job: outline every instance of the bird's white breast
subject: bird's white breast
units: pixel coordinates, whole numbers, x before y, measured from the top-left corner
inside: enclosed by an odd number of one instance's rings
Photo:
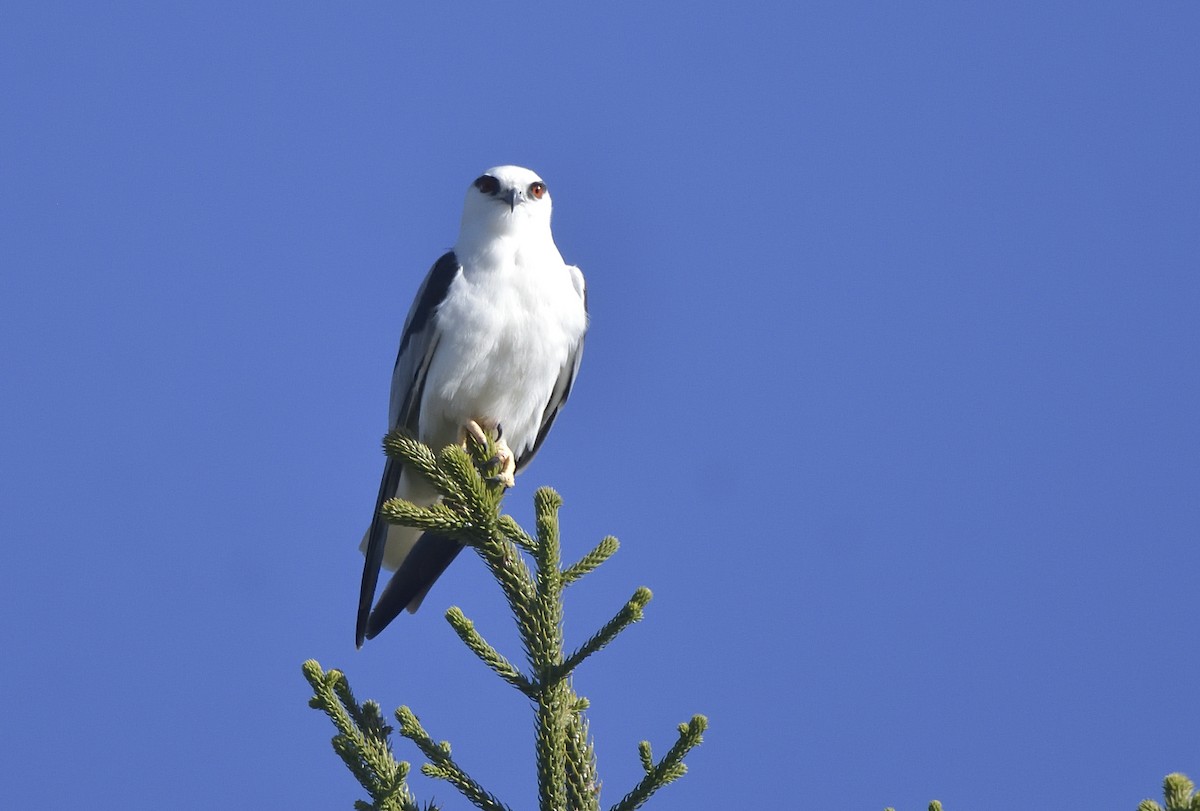
[[[451,285],[437,313],[439,342],[428,373],[420,414],[437,416],[421,426],[422,439],[436,448],[457,441],[459,428],[469,419],[499,422],[510,447],[518,457],[535,442],[545,408],[556,382],[586,330],[586,315],[581,293],[576,287],[572,269],[565,265],[551,243],[549,251],[501,256],[490,254],[460,257],[464,268]]]

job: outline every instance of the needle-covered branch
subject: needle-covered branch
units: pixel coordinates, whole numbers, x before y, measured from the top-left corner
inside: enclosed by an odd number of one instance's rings
[[[643,609],[652,597],[651,591],[644,587],[639,587],[631,598],[614,617],[565,660],[561,666],[561,672],[565,675],[577,668],[582,661],[608,644],[624,629],[643,618]]]
[[[493,440],[448,447],[436,454],[410,437],[394,432],[383,441],[388,454],[431,483],[442,498],[433,506],[419,506],[395,498],[384,503],[381,514],[390,522],[440,533],[474,549],[501,588],[515,620],[530,670],[526,673],[487,641],[458,607],[447,610],[446,619],[463,643],[496,674],[519,690],[534,703],[540,811],[598,811],[600,787],[594,750],[584,713],[589,703],[574,692],[570,675],[584,660],[610,643],[622,631],[641,618],[651,595],[647,588],[639,588],[617,615],[568,656],[564,656],[563,592],[617,552],[617,539],[608,536],[570,567],[562,568],[558,513],[563,499],[548,487],[535,493],[536,534],[532,537],[509,516],[499,513],[504,488],[495,475],[496,448]],[[409,765],[394,760],[388,741],[389,729],[375,703],[357,704],[341,671],[322,672],[317,662],[307,662],[304,671],[315,693],[311,706],[325,711],[337,728],[334,749],[370,795],[374,804],[359,803],[357,807],[395,811],[419,811],[405,783]],[[451,756],[449,743],[435,743],[406,706],[396,712],[400,730],[428,759],[421,773],[450,782],[477,807],[486,811],[507,811],[507,807],[466,773]],[[645,777],[614,811],[633,811],[657,790],[684,774],[683,757],[699,743],[706,721],[700,715],[681,727],[680,740],[658,764],[653,762],[646,744],[644,754]]]
[[[703,741],[702,735],[707,727],[707,719],[701,715],[696,715],[688,723],[679,725],[679,737],[667,754],[658,763],[654,763],[649,742],[643,741],[639,747],[639,755],[646,775],[633,790],[618,803],[612,807],[611,811],[632,811],[646,802],[658,789],[683,776],[687,770],[682,761],[689,751]]]
[[[577,562],[563,570],[562,577],[564,585],[569,585],[597,568],[615,553],[619,547],[617,539],[611,536],[606,536],[601,542]]]
[[[1138,807],[1138,811],[1200,811],[1200,793],[1196,793],[1194,783],[1185,775],[1181,773],[1173,773],[1166,776],[1162,785],[1165,807],[1150,799],[1143,800]]]
[[[323,671],[317,661],[309,660],[303,664],[303,672],[314,692],[309,705],[326,713],[339,731],[332,740],[332,747],[373,800],[369,805],[359,802],[356,806],[383,811],[419,811],[419,807],[407,789],[406,778],[410,767],[407,762],[396,762],[387,739],[392,729],[384,721],[378,704],[370,700],[359,706],[354,698],[343,673],[337,670]]]
[[[597,775],[594,749],[589,735],[587,722],[583,715],[583,711],[587,706],[586,699],[579,699],[572,711],[566,735],[566,751],[567,807],[573,811],[599,811],[599,797],[600,787]]]
[[[431,530],[455,539],[469,537],[470,527],[444,503],[435,504],[429,507],[424,507],[399,499],[389,499],[381,506],[380,514],[390,523],[419,528],[423,530]]]
[[[396,717],[400,725],[399,731],[402,736],[411,740],[430,761],[421,768],[422,773],[430,777],[445,780],[453,785],[476,806],[484,811],[511,811],[507,806],[485,790],[452,759],[450,743],[446,742],[435,743],[421,725],[414,713],[405,705],[396,710]]]
[[[537,541],[533,538],[509,515],[501,515],[498,522],[498,527],[507,539],[513,542],[523,551],[531,555],[536,555],[538,548]]]
[[[530,699],[536,700],[537,695],[535,686],[515,666],[484,639],[475,628],[473,622],[467,618],[459,608],[451,607],[444,616],[463,642],[473,652],[498,675],[518,689]]]
[[[396,430],[387,434],[383,440],[384,453],[390,457],[403,460],[409,468],[431,483],[446,497],[454,501],[461,502],[463,498],[462,494],[454,483],[446,477],[443,471],[439,468],[437,456],[432,450],[402,430]]]

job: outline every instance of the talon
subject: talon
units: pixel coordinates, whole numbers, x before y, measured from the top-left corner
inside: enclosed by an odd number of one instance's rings
[[[493,485],[500,484],[506,489],[512,488],[515,484],[515,477],[511,474],[506,474],[502,473],[491,476],[485,477],[484,481]]]
[[[480,445],[486,447],[488,438],[484,430],[476,420],[469,420],[463,426],[464,433],[472,438]]]
[[[489,439],[486,429],[493,428],[495,432],[495,455],[485,463],[487,468],[499,468],[498,472],[484,479],[493,484],[500,484],[506,488],[512,488],[515,483],[515,457],[504,438],[501,426],[488,420],[469,420],[462,425],[463,441],[471,439],[483,447],[487,447]]]
[[[496,442],[496,454],[494,458],[496,465],[500,467],[500,471],[491,478],[497,483],[502,484],[506,489],[515,486],[515,458],[506,441],[499,437]]]

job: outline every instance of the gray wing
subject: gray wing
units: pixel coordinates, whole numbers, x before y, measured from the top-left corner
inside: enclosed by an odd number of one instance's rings
[[[405,323],[393,373],[389,411],[389,425],[391,429],[404,428],[415,432],[418,426],[418,412],[427,369],[436,347],[438,335],[434,315],[446,296],[449,288],[462,267],[451,250],[438,259],[422,283]]]
[[[569,396],[580,366],[583,352],[584,336],[581,336],[578,342],[562,367],[542,415],[541,423],[536,438],[527,451],[522,452],[516,463],[516,470],[520,470],[532,460],[544,441],[553,423]],[[582,301],[586,317],[587,311],[587,298],[585,282],[581,272],[577,267],[569,266],[575,287]]]
[[[438,331],[434,316],[461,267],[452,250],[439,258],[423,281],[406,320],[393,373],[389,411],[389,425],[392,430],[403,428],[417,436],[419,430],[420,404],[427,372],[438,343]],[[356,646],[360,648],[368,634],[368,621],[383,559],[388,525],[378,514],[383,503],[396,495],[403,466],[399,461],[387,458],[366,547],[356,625]]]

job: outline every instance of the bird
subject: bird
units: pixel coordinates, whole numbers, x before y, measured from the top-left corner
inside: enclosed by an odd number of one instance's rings
[[[488,432],[496,437],[498,479],[506,488],[537,453],[571,392],[578,373],[589,320],[585,282],[580,268],[564,262],[551,233],[552,199],[546,183],[533,170],[505,164],[485,170],[467,189],[458,236],[453,248],[436,261],[419,287],[404,324],[392,380],[389,414],[390,430],[402,429],[436,450]],[[405,609],[415,612],[433,584],[463,547],[458,542],[436,533],[388,524],[379,514],[384,501],[397,497],[427,507],[440,498],[432,486],[399,460],[389,458],[385,464],[372,520],[360,547],[365,556],[356,623],[356,648],[377,635]],[[376,587],[383,567],[394,571],[373,609]]]

